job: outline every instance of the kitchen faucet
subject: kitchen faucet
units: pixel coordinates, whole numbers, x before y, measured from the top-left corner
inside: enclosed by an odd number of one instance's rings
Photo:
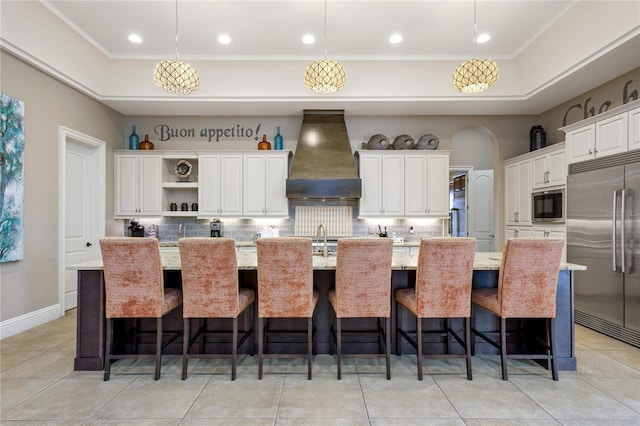
[[[178,234],[179,238],[183,238],[185,235],[184,224],[182,221],[179,225],[178,230]]]
[[[324,238],[323,243],[324,244],[323,251],[323,255],[326,259],[328,255],[327,242],[327,234],[326,227],[322,224],[321,223],[318,227],[317,234],[317,238],[318,242],[322,233]]]

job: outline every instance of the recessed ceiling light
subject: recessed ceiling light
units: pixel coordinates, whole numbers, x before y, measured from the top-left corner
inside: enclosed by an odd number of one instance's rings
[[[134,43],[142,43],[143,40],[142,39],[140,35],[133,33],[128,36],[128,40]]]
[[[488,34],[485,33],[483,34],[478,35],[477,39],[477,43],[484,43],[488,42],[491,38],[492,37]]]
[[[305,44],[312,44],[315,42],[315,38],[314,36],[310,34],[307,34],[303,36],[302,41]]]
[[[401,42],[402,40],[402,36],[399,34],[394,34],[389,38],[389,42],[393,44],[396,44]]]
[[[221,34],[217,39],[219,43],[224,44],[230,44],[231,42],[231,37],[226,34]]]

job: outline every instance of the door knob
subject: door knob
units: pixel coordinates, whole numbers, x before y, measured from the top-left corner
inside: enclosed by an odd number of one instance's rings
[[[87,242],[86,245],[86,247],[90,247],[93,245],[89,242]]]

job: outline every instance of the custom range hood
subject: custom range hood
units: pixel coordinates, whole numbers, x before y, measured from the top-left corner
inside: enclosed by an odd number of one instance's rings
[[[286,185],[286,194],[288,198],[297,199],[357,199],[361,197],[362,188],[351,149],[344,118],[344,110],[304,110],[303,120],[295,152]]]

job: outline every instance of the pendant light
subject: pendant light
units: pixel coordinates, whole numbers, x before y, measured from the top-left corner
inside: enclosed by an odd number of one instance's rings
[[[175,24],[176,38],[175,36],[176,54],[176,60],[164,60],[157,63],[154,69],[154,78],[155,84],[159,86],[169,93],[179,95],[188,95],[196,91],[199,87],[199,78],[196,70],[189,63],[179,60],[178,51],[178,40],[179,36],[178,29],[178,1],[176,0]]]
[[[314,61],[306,67],[304,74],[304,82],[305,86],[314,92],[320,94],[327,94],[334,93],[341,89],[346,84],[346,74],[344,69],[341,64],[334,60],[326,59],[326,44],[327,22],[327,1],[324,1],[324,59]]]
[[[467,61],[460,65],[453,73],[452,82],[453,86],[459,91],[463,93],[479,93],[485,90],[491,86],[497,81],[499,73],[497,65],[493,60],[476,57],[477,34],[476,15],[476,0],[474,0],[474,58]]]

